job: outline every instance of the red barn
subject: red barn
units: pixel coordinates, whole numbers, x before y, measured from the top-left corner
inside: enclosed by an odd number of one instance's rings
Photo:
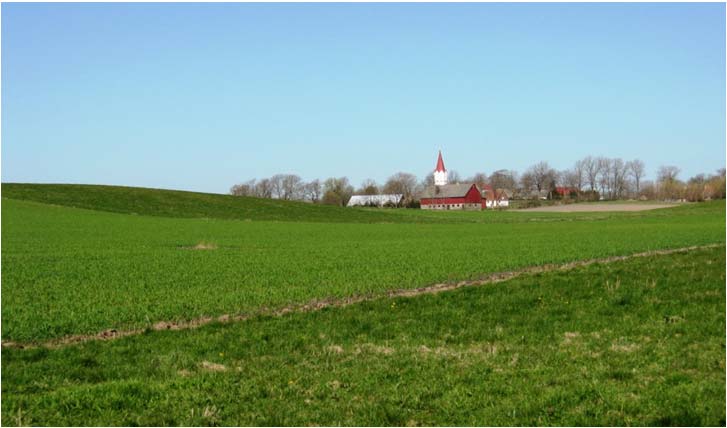
[[[426,188],[420,199],[421,209],[435,209],[448,210],[452,209],[465,210],[481,210],[484,206],[484,202],[479,189],[476,184],[469,183],[465,184],[459,184],[432,186]]]

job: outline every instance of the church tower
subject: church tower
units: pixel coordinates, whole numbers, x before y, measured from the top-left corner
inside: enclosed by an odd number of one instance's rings
[[[447,178],[447,173],[443,162],[441,150],[439,152],[436,168],[434,172],[434,185],[439,186],[446,185],[448,181]]]

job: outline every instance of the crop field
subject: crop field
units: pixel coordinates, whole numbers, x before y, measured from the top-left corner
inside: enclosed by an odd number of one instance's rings
[[[526,212],[433,212],[417,210],[352,209],[230,196],[106,186],[2,184],[2,424],[145,424],[329,424],[477,424],[724,424],[724,329],[725,203],[720,201],[636,212],[572,213]],[[485,278],[492,274],[551,264],[697,246],[708,248],[520,277],[505,282],[411,298],[387,298],[388,292]],[[157,325],[173,326],[226,315],[250,319],[176,331],[158,331]],[[374,300],[301,314],[294,308],[315,301],[361,298]],[[109,331],[140,333],[115,340],[62,345],[67,338]],[[280,317],[259,315],[288,309],[294,312]]]
[[[277,307],[321,298],[380,292],[400,288],[413,288],[434,283],[473,279],[485,274],[534,265],[724,242],[725,214],[723,202],[680,207],[629,216],[579,217],[575,215],[510,213],[506,222],[406,223],[344,223],[249,221],[142,216],[96,211],[3,198],[2,211],[2,292],[3,298],[2,327],[3,341],[29,342],[75,334],[92,334],[108,329],[146,328],[158,321],[175,321],[246,312],[262,306]],[[416,214],[380,214],[407,220]],[[496,213],[487,213],[484,218],[497,219]],[[350,211],[357,220],[360,212]]]
[[[496,284],[410,298],[384,299],[344,307],[277,317],[259,317],[240,323],[208,325],[192,331],[156,331],[106,342],[92,342],[55,349],[3,349],[2,425],[399,425],[725,425],[725,286],[724,247],[675,254],[648,257],[521,277]]]

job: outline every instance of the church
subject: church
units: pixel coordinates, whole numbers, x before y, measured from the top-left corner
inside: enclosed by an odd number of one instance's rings
[[[464,184],[448,184],[447,172],[443,160],[442,155],[440,150],[434,174],[434,185],[427,187],[422,194],[420,200],[421,209],[450,210],[480,210],[486,207],[486,199],[482,197],[481,191],[476,184],[472,183]]]

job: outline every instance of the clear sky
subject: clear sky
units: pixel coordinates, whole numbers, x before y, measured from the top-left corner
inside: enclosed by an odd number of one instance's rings
[[[235,183],[281,172],[298,174],[306,180],[346,175],[355,186],[368,177],[381,182],[399,170],[422,176],[434,169],[438,149],[442,149],[446,166],[465,176],[505,168],[521,171],[543,159],[560,170],[589,154],[645,160],[650,177],[660,165],[679,165],[683,178],[725,167],[725,4],[74,4],[3,4],[2,9],[2,181],[7,182],[66,182],[144,186],[225,193]]]

